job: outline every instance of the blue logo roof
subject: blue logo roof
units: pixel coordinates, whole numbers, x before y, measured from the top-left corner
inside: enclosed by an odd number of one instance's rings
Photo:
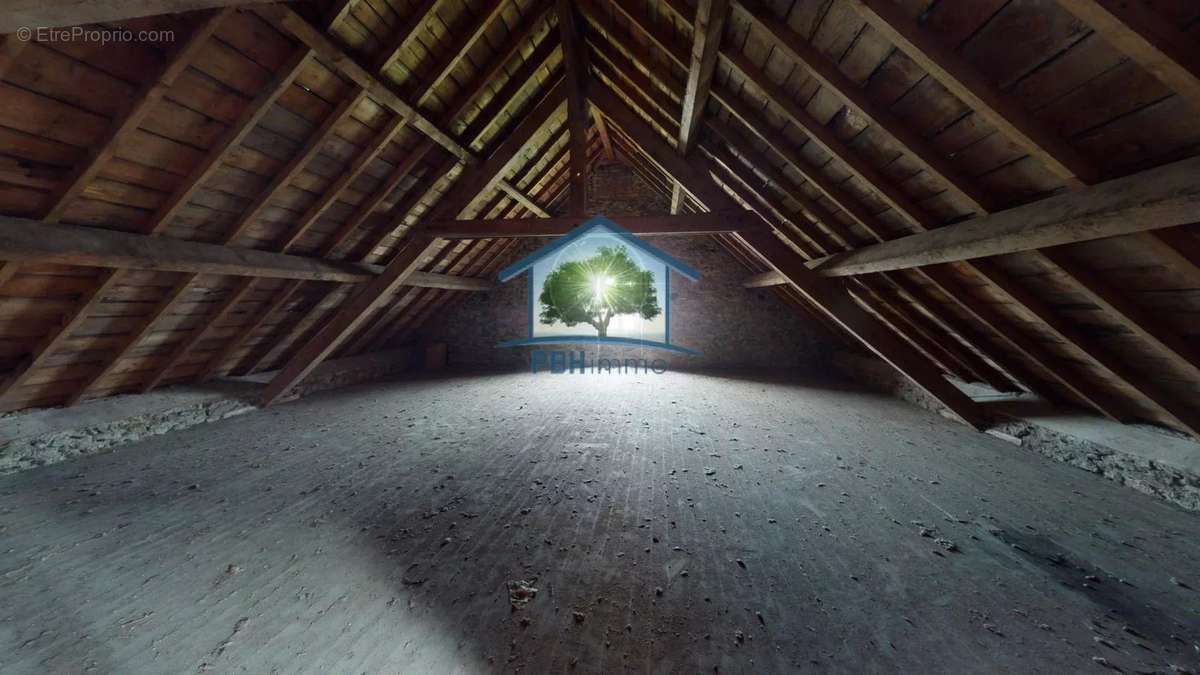
[[[696,270],[642,240],[604,216],[596,216],[583,223],[567,235],[562,237],[500,271],[498,280],[506,282],[526,271],[540,260],[561,250],[588,235],[597,232],[608,232],[618,237],[625,243],[639,250],[646,255],[663,263],[670,269],[693,281],[697,281],[700,275]]]
[[[671,343],[670,320],[671,307],[670,296],[670,272],[673,271],[693,282],[699,280],[700,272],[644,241],[606,217],[596,216],[583,223],[569,233],[500,271],[499,280],[504,283],[532,269],[528,297],[528,338],[499,342],[498,347],[510,347],[545,344],[592,343],[605,343],[663,349],[694,355],[698,352]],[[651,339],[640,335],[590,335],[559,332],[551,335],[535,336],[535,280],[541,267],[534,267],[544,259],[549,265],[554,261],[546,259],[561,253],[566,253],[573,244],[583,244],[584,239],[594,235],[614,239],[636,251],[648,260],[663,266],[665,276],[661,277],[661,290],[663,297],[663,319],[658,333],[650,333]],[[606,318],[604,329],[608,326]]]

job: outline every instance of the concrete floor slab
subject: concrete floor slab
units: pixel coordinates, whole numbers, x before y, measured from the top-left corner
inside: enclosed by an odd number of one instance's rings
[[[649,672],[1078,672],[1117,666],[1126,672],[1200,670],[1200,517],[888,397],[813,382],[673,373],[639,376],[514,374],[363,384],[143,441],[117,453],[88,457],[0,478],[0,672]],[[523,609],[512,609],[507,584],[522,579],[539,590]]]

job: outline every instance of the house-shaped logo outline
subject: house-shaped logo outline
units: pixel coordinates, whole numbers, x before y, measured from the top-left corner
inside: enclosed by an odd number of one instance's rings
[[[544,344],[555,344],[589,342],[597,342],[664,349],[691,355],[698,355],[695,351],[670,343],[670,279],[672,270],[692,282],[699,281],[700,275],[698,271],[644,241],[604,216],[595,216],[580,225],[566,235],[501,270],[498,277],[502,284],[529,270],[541,260],[563,250],[593,233],[600,232],[613,235],[623,243],[639,251],[644,255],[665,265],[666,271],[664,282],[664,323],[665,329],[663,342],[632,338],[591,336],[587,335],[534,337],[535,313],[535,291],[531,273],[528,294],[528,338],[501,342],[497,347],[511,347]]]

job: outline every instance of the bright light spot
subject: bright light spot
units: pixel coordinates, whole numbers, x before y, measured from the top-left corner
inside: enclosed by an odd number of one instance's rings
[[[594,298],[601,301],[604,300],[607,294],[607,289],[613,285],[614,281],[611,277],[596,275],[592,281],[592,289]]]

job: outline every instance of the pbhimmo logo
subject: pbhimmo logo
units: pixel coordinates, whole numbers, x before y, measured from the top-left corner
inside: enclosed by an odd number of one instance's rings
[[[671,315],[670,294],[671,270],[692,282],[699,280],[698,272],[630,233],[607,218],[599,216],[585,222],[570,233],[500,271],[499,280],[506,282],[529,270],[529,320],[527,337],[500,343],[500,347],[581,343],[622,345],[660,349],[693,355],[698,352],[671,343]],[[530,362],[536,373],[539,363],[550,363],[552,372],[564,372],[554,367],[556,363],[570,364],[571,371],[586,372],[586,354],[552,352],[549,356],[535,352]],[[644,360],[627,359],[625,363],[600,359],[603,367],[628,369],[628,361],[645,364]],[[592,360],[591,369],[596,371],[597,361]]]

